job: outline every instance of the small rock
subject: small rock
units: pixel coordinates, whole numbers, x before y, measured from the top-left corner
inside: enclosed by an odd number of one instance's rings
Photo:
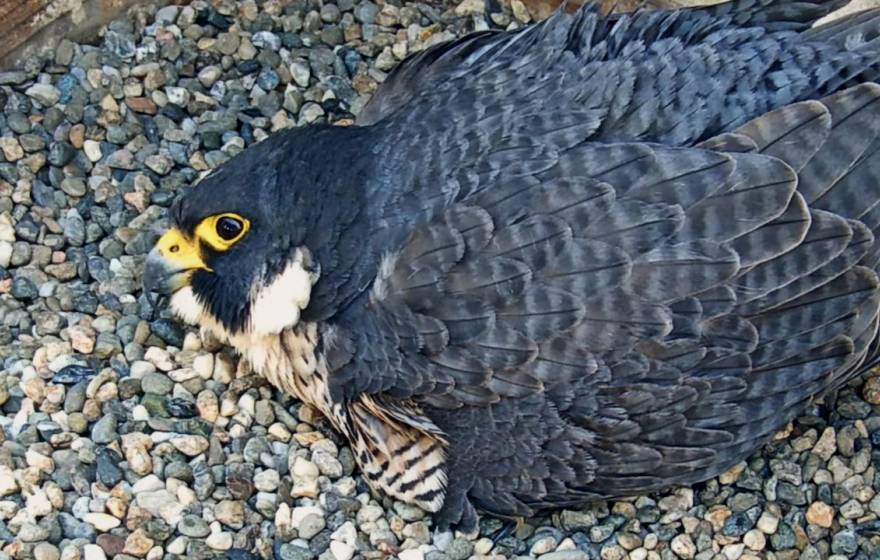
[[[867,379],[863,387],[862,392],[865,401],[874,405],[880,405],[880,376],[875,376]]]
[[[6,160],[10,162],[14,162],[24,157],[24,151],[17,139],[10,137],[0,137],[0,151],[2,151]]]
[[[131,97],[126,99],[126,105],[132,110],[136,112],[153,115],[157,113],[158,109],[155,103],[150,97]]]
[[[173,6],[166,6],[156,11],[155,18],[155,22],[160,25],[169,25],[174,23],[177,19],[180,7],[172,5]]]
[[[48,531],[45,527],[32,523],[26,522],[20,526],[17,536],[18,540],[27,543],[42,542],[47,540],[48,536]]]
[[[209,441],[204,437],[196,435],[183,435],[172,438],[171,442],[173,446],[183,453],[191,457],[199,455],[207,450],[210,445]]]
[[[146,510],[155,516],[160,517],[168,524],[174,526],[179,522],[186,508],[178,499],[175,495],[165,489],[148,492],[135,493],[135,501],[138,506]]]
[[[90,139],[86,139],[83,144],[83,150],[87,158],[93,163],[100,161],[103,155],[100,143],[96,141]]]
[[[137,557],[145,557],[154,544],[154,540],[149,537],[143,529],[138,529],[129,534],[126,539],[122,553]]]
[[[696,555],[697,549],[690,536],[686,534],[678,534],[671,540],[671,549],[679,558],[686,559],[692,559]]]
[[[109,444],[113,442],[117,439],[117,422],[115,416],[108,414],[95,423],[92,429],[91,438],[94,443],[101,444]]]
[[[207,523],[202,518],[195,515],[185,515],[178,524],[177,528],[180,533],[188,537],[195,538],[203,538],[211,534],[211,530]]]
[[[40,103],[43,107],[49,107],[59,102],[62,93],[55,87],[49,84],[34,84],[25,91],[26,94]]]
[[[830,427],[825,429],[817,442],[813,448],[813,452],[824,460],[828,462],[837,450],[836,439],[836,433],[834,428]]]
[[[826,528],[830,528],[833,524],[835,512],[834,508],[822,502],[817,501],[812,503],[807,510],[806,515],[807,522]]]
[[[83,560],[107,560],[105,552],[103,550],[100,546],[93,544],[87,544],[83,546]]]
[[[46,543],[40,543],[35,547],[33,552],[34,556],[34,560],[59,560],[61,555],[60,551],[54,544]]]
[[[100,513],[88,513],[83,516],[83,521],[92,525],[100,532],[108,532],[121,524],[120,520],[108,514]]]
[[[745,534],[743,538],[743,543],[750,549],[754,551],[760,551],[764,549],[766,545],[766,538],[763,532],[757,529],[752,529]]]
[[[334,540],[330,544],[329,549],[335,560],[350,560],[356,550],[354,546]]]
[[[205,539],[205,543],[211,548],[215,550],[228,550],[232,547],[233,541],[232,534],[227,532],[214,532]]]
[[[245,519],[245,509],[242,501],[228,500],[224,500],[217,503],[214,509],[214,515],[217,520],[226,525],[232,528],[238,529],[243,526]]]
[[[779,518],[771,513],[764,511],[758,520],[756,525],[758,529],[762,531],[765,535],[774,534],[778,528],[779,522]]]

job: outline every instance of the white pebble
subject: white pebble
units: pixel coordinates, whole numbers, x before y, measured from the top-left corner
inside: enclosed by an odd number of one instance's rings
[[[106,560],[106,556],[103,550],[100,546],[93,544],[86,544],[83,548],[83,560]]]
[[[398,552],[398,560],[424,560],[424,555],[421,550],[417,549],[409,549]]]
[[[100,513],[88,513],[83,516],[83,521],[92,525],[100,532],[106,532],[120,525],[120,520],[108,514]]]
[[[132,408],[132,420],[137,421],[145,421],[149,420],[150,416],[148,410],[142,405],[137,405]]]
[[[198,376],[205,380],[209,380],[213,376],[214,366],[214,356],[211,354],[202,354],[195,357],[193,361],[192,367]]]
[[[29,495],[26,500],[26,506],[28,513],[36,517],[41,517],[50,514],[54,509],[45,492],[42,488],[35,487],[32,494]]]
[[[355,548],[348,544],[335,540],[330,543],[329,548],[335,560],[350,560],[355,552]]]
[[[217,532],[210,535],[205,539],[205,543],[211,548],[215,550],[227,550],[231,548],[233,543],[233,538],[231,533],[225,532]]]
[[[265,470],[254,476],[254,485],[259,491],[271,492],[277,489],[280,483],[280,477],[278,472],[274,470]]]
[[[87,158],[93,163],[98,162],[103,156],[101,148],[99,142],[89,139],[88,139],[83,142],[83,150]]]
[[[19,485],[15,478],[13,471],[7,466],[0,466],[0,496],[6,496],[19,492]]]

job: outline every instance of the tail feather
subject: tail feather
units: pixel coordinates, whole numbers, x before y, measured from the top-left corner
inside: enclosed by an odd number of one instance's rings
[[[739,26],[759,26],[772,31],[800,30],[808,28],[815,22],[848,4],[850,0],[814,0],[810,1],[774,0],[737,0],[707,7],[693,8],[710,14],[714,17],[730,17]]]
[[[803,33],[804,38],[811,41],[837,43],[846,43],[851,37],[864,36],[876,38],[880,29],[880,10],[870,9],[850,14],[818,26]]]

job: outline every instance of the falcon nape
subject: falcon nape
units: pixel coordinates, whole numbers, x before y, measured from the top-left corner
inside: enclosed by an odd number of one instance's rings
[[[475,528],[477,508],[505,518],[710,479],[745,458],[821,394],[842,384],[877,361],[880,245],[880,85],[880,10],[863,12],[821,27],[811,25],[842,2],[740,0],[708,8],[602,16],[594,8],[563,14],[517,32],[483,32],[413,55],[388,77],[352,127],[315,126],[277,133],[206,176],[173,210],[173,225],[146,259],[145,288],[168,295],[173,312],[233,345],[270,383],[319,409],[350,442],[366,479],[376,491],[434,512],[439,527]]]

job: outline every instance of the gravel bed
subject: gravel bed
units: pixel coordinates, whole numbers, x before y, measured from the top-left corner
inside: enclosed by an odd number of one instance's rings
[[[800,560],[880,559],[880,376],[856,381],[825,405],[816,405],[759,454],[710,482],[648,497],[597,504],[530,521],[512,536],[495,539],[503,523],[484,517],[477,536],[434,532],[430,518],[417,508],[372,497],[356,470],[350,449],[313,410],[270,388],[227,350],[155,312],[138,288],[143,258],[167,222],[166,211],[178,190],[276,129],[315,122],[351,120],[393,66],[411,52],[476,29],[517,27],[531,18],[520,0],[466,0],[458,5],[343,0],[225,1],[137,12],[108,26],[97,47],[63,41],[52,59],[0,74],[0,509],[0,558],[51,560],[256,558],[345,560],[396,555],[400,560],[535,557],[545,560],[767,559]]]

